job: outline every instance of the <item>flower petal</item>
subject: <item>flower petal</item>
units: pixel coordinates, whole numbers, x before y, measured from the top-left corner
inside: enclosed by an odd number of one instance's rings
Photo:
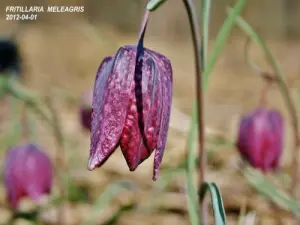
[[[172,69],[170,61],[166,58],[164,57],[160,59],[160,64],[159,64],[161,68],[160,70],[162,74],[160,75],[162,86],[162,94],[161,99],[163,107],[162,108],[162,115],[160,127],[160,131],[158,139],[157,147],[155,151],[154,161],[153,180],[156,180],[158,176],[158,172],[161,164],[165,148],[168,132],[170,117],[172,100],[173,84]]]
[[[114,151],[117,148],[124,124],[131,90],[133,85],[134,64],[134,57],[132,57],[132,52],[124,48],[120,48],[114,57],[110,59],[108,57],[101,65],[95,81],[93,101],[92,123],[90,156],[88,165],[88,169],[92,170],[102,165]]]
[[[161,99],[162,95],[161,73],[160,68],[157,63],[157,53],[144,48],[144,53],[137,65],[135,77],[135,87],[132,91],[130,102],[127,113],[125,125],[121,136],[120,143],[123,154],[131,171],[135,170],[139,164],[149,157],[156,147],[158,139],[163,103]]]

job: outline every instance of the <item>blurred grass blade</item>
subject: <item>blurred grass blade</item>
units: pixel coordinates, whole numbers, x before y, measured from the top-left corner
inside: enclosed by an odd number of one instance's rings
[[[204,79],[204,83],[203,81],[204,88],[204,92],[207,88],[209,77],[209,76],[213,69],[222,50],[233,27],[237,18],[241,12],[246,2],[246,0],[238,0],[233,9],[228,16],[224,22],[217,35],[213,49],[205,67],[204,74],[203,73]]]
[[[257,34],[254,30],[243,18],[239,16],[236,20],[237,25],[247,34],[248,34],[255,43],[261,47],[261,48],[264,52],[266,56],[268,61],[273,68],[275,73],[279,75],[280,79],[284,80],[284,77],[276,61],[264,40]],[[231,13],[233,9],[229,8],[227,8],[227,13]]]
[[[204,68],[204,72],[202,75],[204,80],[203,83],[203,88],[204,92],[206,91],[208,86],[209,76],[213,69],[222,50],[231,31],[234,25],[235,21],[239,15],[244,6],[246,2],[246,0],[238,0],[230,14],[226,19],[219,31],[212,51],[208,61],[205,63]],[[194,103],[191,122],[193,123],[197,122],[197,113],[196,104]],[[195,125],[194,127],[190,126],[192,130],[189,134],[190,135],[195,132],[196,132],[197,127]],[[205,18],[208,19],[209,17],[206,12],[204,12]],[[205,21],[203,21],[203,27],[208,27]],[[206,34],[202,36],[207,38],[210,36]],[[208,40],[203,40],[203,43],[208,43]],[[208,7],[209,5],[208,3],[204,4]],[[206,47],[203,46],[204,49],[207,49],[207,45]],[[203,61],[206,62],[205,58]]]
[[[9,101],[9,115],[10,113],[9,123],[5,124],[5,132],[3,136],[1,137],[0,146],[1,150],[6,150],[10,147],[16,144],[21,140],[22,130],[22,129],[20,121],[20,111],[21,113],[20,107],[22,104],[22,102],[16,99],[11,96],[10,95],[8,99]]]
[[[202,41],[203,57],[202,61],[205,66],[206,64],[206,60],[208,55],[208,51],[209,33],[210,13],[211,5],[211,0],[202,0],[202,9],[203,7],[202,18],[203,23],[202,26]]]
[[[162,5],[162,4],[166,2],[166,0],[150,0],[148,4],[147,5],[147,10],[152,11],[156,10],[156,9]]]
[[[209,191],[211,195],[211,199],[214,216],[214,224],[217,225],[225,225],[226,223],[226,219],[225,212],[223,204],[223,201],[219,190],[216,184],[215,183],[211,183],[205,182],[207,183],[204,183],[200,191],[200,198],[203,199],[208,191]]]
[[[131,205],[126,205],[121,207],[116,213],[109,218],[106,222],[102,223],[104,225],[113,225],[117,223],[119,219],[122,215],[122,214],[135,209],[135,205],[133,204],[129,204]]]
[[[258,171],[248,167],[242,171],[244,175],[252,186],[263,195],[272,201],[280,207],[291,212],[292,213],[298,218],[300,218],[300,204],[295,201],[288,195],[284,192],[282,191],[269,181],[268,181],[262,173]]]
[[[174,178],[175,177],[183,174],[184,170],[182,167],[178,166],[179,167],[163,169],[160,174],[160,178],[158,182],[155,182],[153,189],[153,194],[157,194],[157,192],[161,192],[164,191]]]
[[[127,190],[132,190],[136,189],[136,187],[134,183],[129,181],[117,181],[117,182],[110,184],[103,192],[96,201],[92,207],[92,211],[87,220],[85,223],[85,224],[90,225],[94,225],[95,223],[96,216],[109,204],[116,195],[122,191]]]
[[[243,225],[245,224],[246,208],[246,198],[245,196],[242,202],[242,206],[241,207],[239,216],[237,225]]]
[[[194,225],[198,225],[199,223],[199,207],[197,195],[197,191],[193,181],[195,170],[195,166],[196,166],[195,162],[196,154],[195,155],[196,149],[196,144],[195,139],[198,132],[197,131],[197,119],[195,116],[193,119],[192,117],[187,143],[187,151],[186,172],[186,177],[185,175],[186,180],[187,200],[188,212],[191,224]],[[195,104],[192,111],[196,110]]]
[[[10,78],[8,84],[7,89],[8,87],[8,91],[11,95],[27,104],[28,108],[29,107],[44,120],[51,126],[53,126],[51,118],[49,114],[50,114],[49,109],[46,108],[43,103],[38,94],[30,90],[21,84],[15,79],[14,78]]]
[[[7,94],[8,90],[7,85],[8,87],[9,76],[5,75],[7,74],[0,73],[0,98],[1,98]]]

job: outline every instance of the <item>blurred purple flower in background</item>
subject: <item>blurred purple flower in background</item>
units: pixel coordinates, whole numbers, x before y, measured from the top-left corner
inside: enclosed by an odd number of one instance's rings
[[[41,198],[44,194],[49,194],[51,191],[53,174],[53,170],[51,162],[47,155],[42,151],[40,147],[32,144],[27,144],[23,145],[15,146],[8,150],[5,161],[4,174],[4,182],[8,197],[8,200],[12,208],[17,208],[22,197],[29,197],[33,200],[39,205]]]
[[[259,108],[243,117],[240,123],[240,127],[238,135],[237,143],[237,147],[242,157],[247,161],[255,168],[261,169],[263,172],[267,172],[269,170],[275,170],[278,168],[283,148],[283,143],[284,127],[282,115],[277,111],[263,108]]]
[[[90,132],[91,128],[91,119],[92,109],[93,91],[91,90],[87,90],[89,91],[84,92],[81,100],[80,109],[80,121],[83,128],[89,130]]]
[[[167,137],[172,99],[172,70],[170,62],[166,57],[156,52],[143,47],[143,41],[146,25],[145,25],[142,32],[137,46],[129,45],[123,46],[111,57],[106,57],[102,62],[97,73],[94,88],[90,156],[88,166],[90,171],[102,165],[116,149],[120,145],[122,151],[130,171],[134,171],[142,162],[150,156],[155,149],[153,180],[157,180],[158,172],[162,159],[165,147]]]

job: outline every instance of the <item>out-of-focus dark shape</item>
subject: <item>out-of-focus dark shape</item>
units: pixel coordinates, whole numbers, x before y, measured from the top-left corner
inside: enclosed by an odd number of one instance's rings
[[[39,146],[31,144],[25,144],[23,145],[15,146],[9,149],[6,156],[5,160],[4,173],[4,183],[7,193],[9,202],[12,208],[17,208],[21,199],[24,197],[29,197],[33,200],[39,205],[42,196],[51,192],[53,173],[53,169],[51,161],[45,153]]]
[[[80,121],[83,128],[88,130],[89,132],[91,129],[91,119],[92,109],[93,91],[91,90],[87,90],[89,91],[84,92],[81,100],[80,109]]]
[[[16,75],[21,75],[21,58],[19,48],[16,42],[10,39],[6,38],[0,38],[0,75],[4,74],[13,73],[18,74]]]
[[[261,169],[263,172],[267,172],[269,170],[275,170],[279,167],[280,159],[283,149],[283,142],[284,128],[283,119],[281,115],[278,111],[274,110],[270,110],[265,108],[259,108],[243,117],[240,123],[240,125],[237,142],[237,147],[242,157],[247,161],[255,168]]]

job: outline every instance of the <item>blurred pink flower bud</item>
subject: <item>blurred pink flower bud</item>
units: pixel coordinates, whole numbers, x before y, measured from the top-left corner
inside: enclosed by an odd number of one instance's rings
[[[134,171],[137,167],[155,151],[154,163],[153,180],[157,180],[158,172],[162,159],[165,147],[167,137],[172,99],[172,70],[170,62],[166,57],[156,52],[143,47],[144,29],[137,46],[128,45],[120,48],[112,57],[106,57],[102,62],[97,73],[94,88],[90,156],[88,166],[90,171],[102,165],[115,150],[120,145],[122,151],[130,171]]]
[[[283,119],[281,115],[278,111],[260,108],[243,117],[240,123],[240,127],[237,142],[237,146],[243,158],[251,164],[255,168],[261,169],[264,172],[271,170],[276,170],[279,166],[281,154],[283,149],[283,142],[284,128]]]
[[[89,90],[85,92],[84,93],[81,100],[80,109],[80,121],[83,128],[89,130],[90,132],[91,128],[91,119],[92,109],[93,91],[91,90]]]
[[[26,144],[24,145],[14,146],[8,150],[5,161],[4,174],[4,182],[5,186],[8,196],[8,200],[10,204],[13,208],[17,208],[21,199],[28,196],[38,204],[39,204],[42,196],[51,192],[53,171],[52,165],[47,155],[42,151],[40,147],[32,144]]]

